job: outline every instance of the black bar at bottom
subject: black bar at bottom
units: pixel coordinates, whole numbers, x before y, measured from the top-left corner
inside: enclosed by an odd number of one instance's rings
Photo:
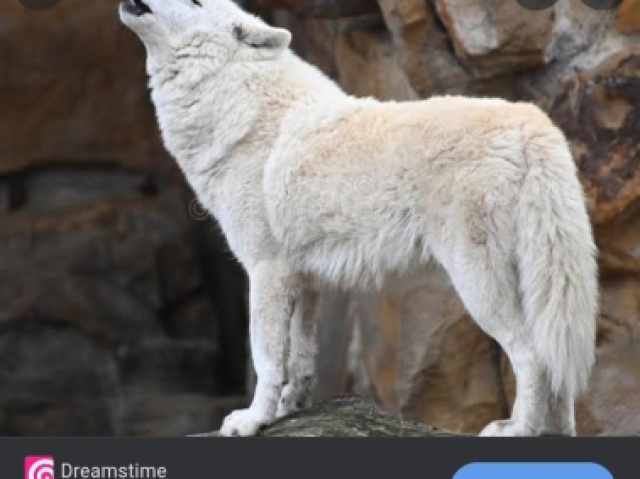
[[[595,462],[607,468],[615,479],[637,479],[640,475],[640,438],[455,438],[358,439],[322,438],[166,438],[152,439],[130,438],[0,438],[0,479],[18,479],[25,476],[25,456],[53,456],[55,479],[70,477],[142,478],[154,468],[157,478],[182,479],[216,478],[314,479],[344,478],[391,479],[409,477],[429,479],[451,479],[461,467],[474,462]],[[85,471],[117,475],[82,476]],[[36,479],[51,479],[45,475]],[[67,475],[74,470],[76,475]]]

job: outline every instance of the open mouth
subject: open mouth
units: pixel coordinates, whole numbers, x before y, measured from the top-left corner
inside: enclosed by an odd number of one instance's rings
[[[124,10],[128,13],[139,17],[144,15],[153,13],[149,6],[141,0],[128,0],[123,6]]]

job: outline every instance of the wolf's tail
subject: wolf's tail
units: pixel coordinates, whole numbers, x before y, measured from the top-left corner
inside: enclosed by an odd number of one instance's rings
[[[546,366],[553,391],[557,394],[563,392],[574,398],[586,388],[595,359],[595,342],[598,299],[596,249],[586,208],[583,190],[577,177],[574,163],[565,139],[560,131],[554,128],[529,139],[525,149],[529,170],[523,184],[518,205],[518,226],[517,248],[520,287],[526,324],[530,330],[539,357]]]

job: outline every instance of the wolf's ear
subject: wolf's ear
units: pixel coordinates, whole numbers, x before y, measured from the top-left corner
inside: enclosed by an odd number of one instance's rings
[[[236,24],[233,28],[233,37],[240,43],[239,57],[243,60],[255,60],[257,61],[274,59],[284,51],[290,45],[291,39],[291,33],[284,29],[276,28],[265,25],[248,25]]]

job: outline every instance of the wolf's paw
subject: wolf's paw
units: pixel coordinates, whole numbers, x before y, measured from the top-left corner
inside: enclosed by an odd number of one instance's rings
[[[536,436],[539,434],[537,430],[525,423],[519,422],[512,420],[499,420],[491,423],[484,428],[479,435],[482,437],[511,437],[532,436]]]
[[[277,419],[283,417],[295,412],[306,409],[311,406],[311,394],[304,388],[296,387],[294,384],[290,383],[283,388],[280,400],[279,399],[276,415]]]
[[[261,413],[250,408],[232,412],[229,416],[226,417],[220,430],[220,436],[255,436],[259,429],[267,425],[272,419]]]

